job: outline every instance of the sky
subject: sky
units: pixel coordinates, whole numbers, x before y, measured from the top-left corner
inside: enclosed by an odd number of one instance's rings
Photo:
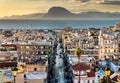
[[[46,13],[51,7],[56,6],[60,6],[65,8],[69,10],[74,13],[78,13],[82,12],[93,11],[108,12],[120,12],[120,0],[0,0],[0,17],[15,15],[21,15],[35,13]]]

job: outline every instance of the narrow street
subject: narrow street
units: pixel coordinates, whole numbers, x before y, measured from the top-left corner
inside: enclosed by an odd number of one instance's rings
[[[48,68],[48,76],[47,83],[73,83],[73,75],[70,65],[66,52],[65,54],[64,51],[63,44],[58,42],[57,43],[55,47],[55,53],[54,54],[56,55],[49,57],[51,58],[48,58],[49,65]]]
[[[64,80],[64,72],[63,61],[60,57],[59,59],[59,56],[56,56],[56,63],[55,67],[56,73],[58,75],[56,75],[58,79],[58,83],[65,83]]]
[[[64,74],[64,72],[63,59],[59,57],[61,56],[59,56],[61,51],[59,42],[57,48],[57,54],[59,55],[56,55],[56,63],[55,67],[56,73],[56,78],[58,79],[58,83],[65,83]]]

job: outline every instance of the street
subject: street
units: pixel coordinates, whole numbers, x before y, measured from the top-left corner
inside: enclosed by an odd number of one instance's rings
[[[59,56],[62,49],[60,47],[60,43],[58,43],[57,49],[56,62],[55,68],[57,79],[58,77],[58,83],[65,83],[64,74],[64,70],[63,59],[59,57],[61,56]]]
[[[64,80],[64,73],[63,60],[58,56],[56,56],[56,62],[55,69],[57,73],[55,74],[57,74],[58,82],[59,83],[65,83]]]
[[[70,68],[70,64],[68,59],[66,53],[64,53],[62,44],[58,42],[56,46],[56,50],[55,48],[56,52],[55,50],[55,55],[54,55],[49,58],[48,59],[48,64],[49,64],[48,68],[48,72],[47,83],[73,83],[72,72]]]

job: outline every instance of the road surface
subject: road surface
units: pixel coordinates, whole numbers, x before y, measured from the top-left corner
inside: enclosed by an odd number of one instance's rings
[[[56,76],[58,80],[58,83],[65,83],[64,74],[64,68],[63,61],[62,57],[61,59],[59,55],[61,51],[60,47],[60,43],[58,43],[57,49],[57,53],[58,55],[56,57],[56,63],[55,68],[56,72]]]

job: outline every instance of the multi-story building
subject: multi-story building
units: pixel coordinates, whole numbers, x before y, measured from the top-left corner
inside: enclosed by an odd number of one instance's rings
[[[74,76],[75,74],[74,79],[74,83],[78,83],[80,80],[80,83],[94,83],[95,81],[95,72],[91,70],[91,69],[88,65],[81,63],[79,63],[79,65],[76,65],[82,67],[80,68],[82,69],[80,69],[77,67],[76,66],[75,64],[73,67],[72,65]],[[76,71],[79,69],[80,71]],[[80,79],[79,81],[79,77],[80,75]]]
[[[71,54],[74,54],[75,50],[79,45],[79,41],[77,31],[73,29],[71,29],[67,31],[66,30],[64,31],[63,29],[62,34],[62,40],[64,47],[65,51],[66,51]]]
[[[81,33],[83,34],[79,34],[79,43],[81,48],[83,49],[84,53],[82,54],[92,56],[97,59],[99,59],[100,51],[100,44],[99,46],[100,42],[99,39],[100,29],[96,29],[92,28],[91,29],[85,30]]]
[[[5,52],[8,54],[8,53],[11,54],[16,54],[19,58],[20,62],[22,60],[26,62],[28,60],[34,59],[42,57],[46,57],[44,56],[50,54],[52,55],[53,54],[53,50],[56,39],[56,33],[54,31],[44,30],[8,30],[6,31],[2,30],[2,34],[0,34],[0,38],[1,42],[0,40],[1,47],[0,49],[2,53]],[[12,35],[8,37],[5,35],[10,35],[8,34],[12,34]],[[14,44],[16,45],[13,45]]]
[[[119,48],[119,56],[120,54],[120,35],[118,36]]]
[[[120,30],[120,22],[116,23],[114,27],[116,30]]]
[[[74,55],[75,53],[76,48],[79,47],[84,51],[83,54],[83,55],[87,55],[95,57],[97,59],[99,59],[100,51],[100,43],[99,39],[100,29],[90,28],[92,29],[85,29],[75,30],[75,29],[68,31],[63,31],[62,36],[63,43],[64,45],[64,49],[67,49],[67,52],[70,54]]]
[[[100,37],[101,45],[101,59],[103,59],[108,58],[106,57],[112,58],[112,56],[116,54],[117,56],[119,53],[119,47],[118,34],[120,33],[107,30],[103,30],[105,31],[102,31],[101,38]]]
[[[64,45],[64,49],[66,50],[67,48],[67,52],[70,54],[74,55],[75,54],[75,50],[78,46],[79,47],[84,51],[83,54],[84,55],[93,56],[94,58],[99,60],[100,59],[105,59],[107,57],[111,58],[115,55],[119,55],[120,53],[120,46],[119,48],[120,44],[119,35],[120,32],[115,30],[116,31],[111,30],[108,28],[104,28],[100,30],[100,29],[91,28],[89,29],[81,29],[79,30],[71,29],[67,31],[66,30],[64,31],[63,29],[62,34],[62,41]],[[120,23],[118,23],[115,25],[119,28],[120,27],[117,24],[118,24]]]
[[[13,67],[17,66],[18,56],[17,49],[17,45],[13,44],[2,44],[0,47],[0,67]]]
[[[31,59],[33,57],[38,57],[36,56],[40,57],[40,56],[50,54],[54,53],[53,52],[53,49],[55,41],[55,36],[57,36],[52,34],[55,32],[50,32],[46,30],[47,31],[43,30],[19,30],[15,32],[13,36],[14,40],[15,41],[13,42],[18,44],[18,49],[17,51],[19,55],[19,59],[21,60],[22,59],[26,59],[24,60],[29,59]],[[41,55],[39,56],[37,56],[39,55]]]
[[[39,56],[45,55],[52,54],[52,50],[53,51],[51,42],[47,42],[43,41],[41,42],[33,42],[29,43],[23,42],[25,43],[19,43],[18,47],[18,51],[19,55],[30,56],[36,56],[41,55]]]

